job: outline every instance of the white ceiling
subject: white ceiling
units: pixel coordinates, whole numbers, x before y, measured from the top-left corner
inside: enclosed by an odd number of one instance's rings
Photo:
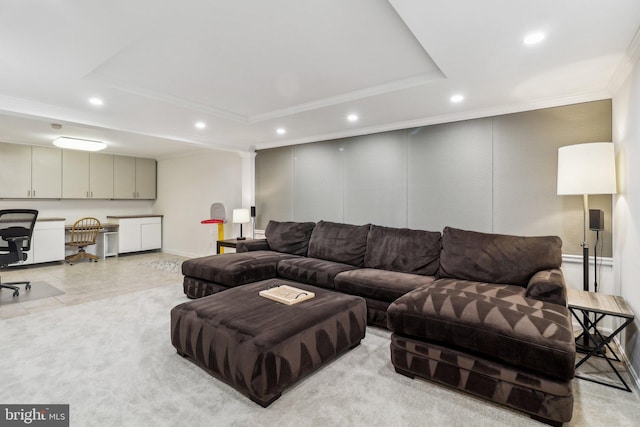
[[[242,151],[457,120],[607,98],[639,53],[640,0],[538,0],[534,1],[476,0],[180,0],[61,0],[44,2],[35,0],[5,0],[0,3],[0,141],[44,145],[59,135],[104,140],[112,153],[160,158],[206,147]],[[523,37],[531,31],[545,31],[546,39],[536,46],[524,46]],[[95,95],[105,100],[102,107],[92,106],[87,100]],[[466,100],[455,105],[448,99],[459,92]],[[353,124],[345,119],[350,112],[361,118]],[[196,121],[206,122],[206,129],[195,129]],[[286,128],[286,135],[275,134],[278,127]],[[52,129],[51,123],[63,124],[61,130]]]

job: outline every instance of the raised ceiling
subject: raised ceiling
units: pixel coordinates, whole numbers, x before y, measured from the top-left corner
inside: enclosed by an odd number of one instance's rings
[[[319,140],[606,98],[638,55],[640,19],[640,2],[636,0],[542,0],[531,2],[509,2],[502,0],[309,0],[215,0],[109,0],[65,0],[45,2],[11,0],[0,5],[0,141],[45,145],[59,135],[105,140],[109,152],[160,158],[206,147],[240,151]],[[523,45],[524,35],[541,30],[547,37],[536,46]],[[453,94],[464,94],[464,102],[452,103],[450,99]],[[105,102],[97,107],[87,101],[94,96]],[[347,114],[358,114],[357,122],[346,121]],[[61,130],[52,129],[51,122],[63,125]],[[276,134],[278,127],[287,130],[283,135]],[[207,125],[197,130],[196,121]]]

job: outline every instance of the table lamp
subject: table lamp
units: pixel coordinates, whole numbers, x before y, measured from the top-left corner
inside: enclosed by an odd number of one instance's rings
[[[233,214],[232,219],[233,223],[240,223],[240,236],[236,240],[244,240],[247,238],[243,237],[242,224],[250,222],[250,213],[249,209],[242,208],[238,209],[233,209]]]

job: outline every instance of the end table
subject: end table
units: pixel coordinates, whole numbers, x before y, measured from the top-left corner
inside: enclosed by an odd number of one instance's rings
[[[633,322],[635,316],[623,297],[570,289],[567,291],[568,307],[574,317],[583,328],[583,332],[577,337],[576,341],[582,340],[586,332],[587,338],[595,346],[575,366],[576,370],[590,358],[594,356],[604,358],[623,385],[621,386],[578,375],[575,377],[625,391],[632,392],[631,388],[626,383],[614,365],[611,361],[622,362],[610,346],[612,339]],[[598,328],[598,323],[607,316],[612,316],[623,320],[622,324],[608,336],[603,335]],[[612,359],[607,354],[607,349],[614,357]]]
[[[232,239],[220,240],[218,240],[216,246],[216,250],[217,254],[221,254],[221,248],[224,247],[232,248],[236,249],[238,241],[239,242],[245,242],[250,241],[255,239],[253,239],[247,238],[239,240],[236,238]]]

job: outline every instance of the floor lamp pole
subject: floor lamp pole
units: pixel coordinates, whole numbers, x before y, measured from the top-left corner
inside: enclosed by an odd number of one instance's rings
[[[588,215],[589,211],[588,198],[588,194],[583,194],[583,224],[584,228],[583,233],[583,241],[582,245],[583,251],[583,290],[589,292],[589,261],[588,230]],[[589,349],[591,346],[589,342],[589,332],[586,326],[583,330],[582,345],[585,349]],[[587,315],[585,313],[583,321],[583,325],[587,325],[589,320]]]

